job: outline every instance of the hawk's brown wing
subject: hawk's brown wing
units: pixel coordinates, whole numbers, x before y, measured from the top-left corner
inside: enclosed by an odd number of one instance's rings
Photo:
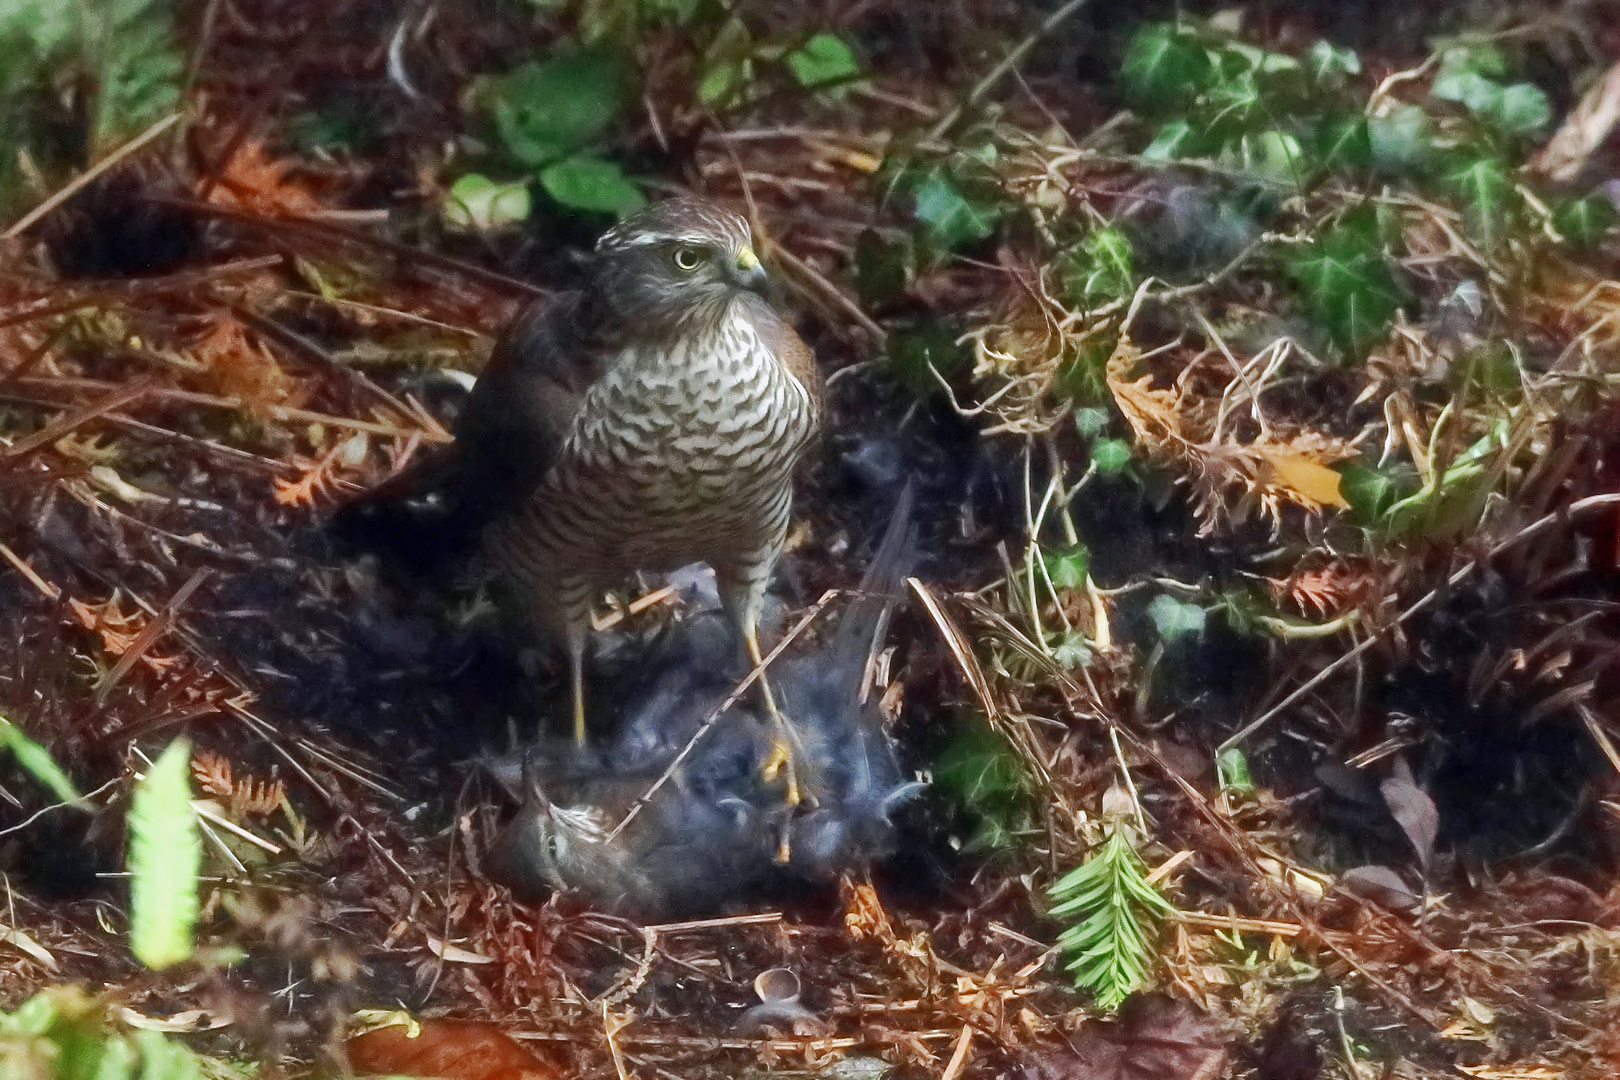
[[[745,294],[740,298],[746,314],[761,342],[776,358],[779,363],[805,388],[810,397],[813,414],[819,416],[822,389],[820,376],[811,349],[762,297],[752,294]]]
[[[482,522],[517,509],[554,461],[572,425],[587,388],[604,375],[615,353],[591,295],[571,292],[551,301],[538,301],[522,311],[502,333],[453,430],[469,480],[477,485],[470,495]]]
[[[389,553],[415,571],[428,571],[472,553],[486,525],[503,513],[515,511],[541,479],[561,447],[586,389],[605,372],[613,354],[597,305],[589,294],[566,293],[529,304],[502,332],[453,429],[457,440],[343,508],[332,522],[338,538],[365,549]]]

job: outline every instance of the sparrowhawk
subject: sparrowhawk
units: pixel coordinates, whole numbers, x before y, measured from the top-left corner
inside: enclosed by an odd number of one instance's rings
[[[757,631],[764,593],[788,531],[792,470],[815,433],[819,409],[818,383],[811,351],[759,293],[765,277],[745,218],[705,200],[687,197],[658,202],[604,233],[588,260],[585,288],[531,304],[504,330],[454,427],[455,444],[418,479],[395,481],[349,516],[387,523],[389,502],[426,497],[462,534],[475,535],[500,572],[506,606],[560,638],[568,654],[576,739],[584,738],[583,662],[593,595],[641,571],[660,572],[701,560],[714,569],[721,598],[757,666],[761,659]],[[780,735],[776,767],[786,764],[789,800],[798,799],[791,728],[781,719],[767,682],[761,686]]]

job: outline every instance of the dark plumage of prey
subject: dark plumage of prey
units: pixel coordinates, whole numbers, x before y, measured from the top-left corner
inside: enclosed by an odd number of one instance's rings
[[[504,331],[454,428],[455,441],[447,452],[345,511],[340,527],[379,538],[426,518],[437,524],[426,544],[446,556],[480,546],[500,571],[504,605],[524,625],[548,631],[563,643],[568,655],[576,742],[585,740],[583,665],[593,595],[641,571],[662,572],[705,561],[716,573],[720,596],[754,663],[759,663],[757,628],[766,589],[789,525],[792,470],[816,430],[820,394],[810,350],[759,294],[765,278],[746,219],[705,200],[681,197],[653,205],[603,234],[587,264],[587,287],[529,307]],[[791,731],[764,682],[763,697],[777,729],[771,772],[786,763],[789,801],[799,798]]]
[[[885,726],[871,676],[917,545],[907,488],[855,597],[846,609],[830,643],[780,660],[773,668],[775,691],[802,739],[801,771],[819,794],[815,806],[787,806],[760,774],[773,748],[770,718],[741,703],[722,713],[618,837],[608,837],[721,704],[734,684],[735,641],[712,612],[673,626],[645,690],[630,703],[617,739],[596,750],[538,748],[485,765],[505,786],[522,792],[523,806],[496,841],[491,872],[523,896],[549,889],[578,892],[599,907],[649,919],[699,915],[799,884],[827,882],[893,855],[898,833],[891,815],[923,787],[901,771],[894,741]]]

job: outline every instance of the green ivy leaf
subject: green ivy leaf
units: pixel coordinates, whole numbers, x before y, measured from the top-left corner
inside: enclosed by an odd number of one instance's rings
[[[542,188],[557,202],[572,209],[623,216],[643,208],[647,202],[639,188],[628,178],[617,164],[595,157],[575,156],[549,166],[538,173]]]
[[[30,738],[4,717],[0,717],[0,750],[9,750],[24,770],[62,802],[82,805],[82,799],[69,778],[43,746]]]
[[[1108,410],[1100,407],[1079,407],[1072,412],[1077,433],[1086,439],[1094,438],[1106,431],[1111,418]]]
[[[1470,70],[1462,70],[1437,78],[1431,89],[1431,95],[1439,99],[1456,102],[1464,105],[1469,111],[1481,116],[1491,116],[1500,111],[1502,87],[1495,81]]]
[[[1422,170],[1433,157],[1434,135],[1432,122],[1421,107],[1409,104],[1396,106],[1367,120],[1369,147],[1374,165],[1386,175],[1403,176]]]
[[[1579,250],[1595,246],[1617,223],[1616,207],[1607,197],[1595,195],[1561,202],[1554,207],[1553,222],[1556,231]]]
[[[1089,551],[1082,543],[1056,552],[1040,551],[1039,555],[1055,588],[1070,590],[1084,590],[1089,568]]]
[[[1125,471],[1132,459],[1132,445],[1127,441],[1119,439],[1099,439],[1091,446],[1091,462],[1102,475],[1116,475]]]
[[[1529,83],[1515,83],[1502,90],[1498,104],[1499,110],[1494,116],[1500,127],[1516,135],[1527,136],[1535,135],[1549,125],[1552,119],[1552,107],[1545,93],[1538,87]]]
[[[1161,126],[1150,143],[1142,152],[1142,158],[1151,161],[1169,161],[1185,156],[1192,151],[1194,142],[1192,126],[1185,120],[1173,120]]]
[[[171,742],[135,788],[129,813],[130,843],[128,861],[131,874],[131,948],[138,959],[149,968],[161,969],[188,959],[193,953],[193,932],[199,909],[197,880],[201,864],[201,841],[190,802],[190,741],[180,738]]]
[[[1149,603],[1148,612],[1161,638],[1167,642],[1187,634],[1203,634],[1208,615],[1203,608],[1195,604],[1183,602],[1167,594],[1159,594]]]
[[[1312,81],[1323,88],[1335,88],[1343,85],[1349,78],[1361,74],[1362,66],[1358,54],[1352,50],[1336,48],[1333,44],[1325,40],[1317,40],[1309,51],[1306,66]]]
[[[445,207],[445,219],[451,226],[467,229],[490,230],[525,220],[530,215],[531,204],[528,180],[498,183],[480,174],[468,174],[458,179],[450,189]]]
[[[1254,791],[1254,786],[1246,757],[1241,749],[1235,746],[1222,751],[1217,758],[1217,771],[1221,788],[1230,794],[1244,794]]]
[[[919,184],[914,194],[915,216],[942,246],[950,250],[987,238],[992,233],[994,225],[994,210],[969,201],[952,180],[941,172],[935,171]]]
[[[1341,494],[1350,505],[1350,516],[1363,527],[1372,527],[1383,518],[1394,505],[1416,487],[1414,475],[1358,462],[1338,465]]]
[[[934,789],[974,819],[975,831],[964,846],[969,851],[991,853],[1009,848],[1032,823],[1027,767],[1008,741],[993,730],[979,717],[958,725],[951,740],[933,764]]]
[[[861,69],[850,46],[838,35],[824,32],[815,35],[799,49],[786,55],[783,59],[801,86],[810,89],[829,83],[842,83],[859,76]]]
[[[1315,150],[1323,168],[1330,171],[1363,170],[1372,164],[1373,152],[1368,121],[1360,113],[1324,117],[1318,126]]]
[[[1194,34],[1168,22],[1144,26],[1131,39],[1122,62],[1120,77],[1128,95],[1137,106],[1153,109],[1190,103],[1214,79],[1215,71],[1207,53]]]
[[[939,383],[934,373],[948,380],[968,359],[957,339],[959,335],[949,328],[936,323],[929,323],[921,326],[900,330],[890,336],[887,353],[890,368],[898,378],[919,394],[930,394],[939,391]]]
[[[1228,146],[1221,156],[1222,160],[1236,169],[1255,176],[1296,186],[1304,177],[1303,150],[1296,136],[1286,132],[1271,130],[1242,136]]]
[[[1386,336],[1403,299],[1388,262],[1378,244],[1375,214],[1347,214],[1338,226],[1306,248],[1290,265],[1290,272],[1313,319],[1327,331],[1335,344],[1349,356],[1360,358]]]
[[[1089,307],[1130,296],[1136,287],[1133,250],[1130,240],[1118,229],[1110,227],[1092,231],[1081,244],[1079,257],[1066,262],[1065,290],[1073,301],[1082,306]]]
[[[520,162],[537,168],[567,156],[604,133],[619,117],[623,104],[623,72],[616,58],[606,51],[592,50],[568,56],[528,63],[492,82],[489,93],[496,129],[507,151]]]
[[[1517,200],[1512,181],[1502,164],[1494,159],[1481,158],[1466,165],[1447,176],[1448,183],[1464,202],[1464,217],[1473,235],[1485,248],[1494,248],[1503,241],[1515,215]]]

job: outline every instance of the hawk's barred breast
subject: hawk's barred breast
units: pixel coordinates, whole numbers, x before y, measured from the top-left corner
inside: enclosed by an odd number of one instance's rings
[[[565,609],[579,603],[578,591],[617,584],[635,571],[665,571],[698,560],[746,578],[770,571],[787,528],[793,464],[812,436],[816,419],[811,391],[771,351],[756,328],[757,301],[745,296],[732,300],[724,316],[705,333],[684,335],[667,346],[634,345],[613,360],[607,373],[587,391],[560,453],[520,513],[503,524],[493,539],[501,560],[538,590],[556,590]]]

